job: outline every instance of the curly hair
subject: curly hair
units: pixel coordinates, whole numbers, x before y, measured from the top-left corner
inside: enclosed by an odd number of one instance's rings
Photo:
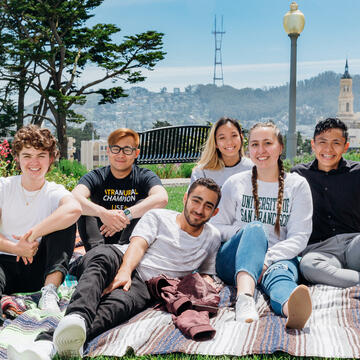
[[[18,130],[15,135],[12,144],[12,153],[17,158],[24,147],[33,147],[38,150],[43,150],[49,152],[49,156],[55,160],[59,153],[57,147],[55,138],[49,130],[45,128],[41,128],[35,125],[27,125]]]

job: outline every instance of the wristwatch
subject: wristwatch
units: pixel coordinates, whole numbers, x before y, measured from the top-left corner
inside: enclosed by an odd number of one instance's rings
[[[124,213],[128,218],[130,221],[133,220],[133,217],[129,209],[125,209],[124,212]]]

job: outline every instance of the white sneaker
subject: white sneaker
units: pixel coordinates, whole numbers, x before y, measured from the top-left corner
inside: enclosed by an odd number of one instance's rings
[[[85,322],[84,318],[77,314],[70,314],[61,319],[54,333],[53,339],[58,355],[66,357],[74,357],[78,356],[82,357],[83,353],[83,345],[86,339],[86,329]]]
[[[60,312],[60,309],[58,304],[59,298],[57,294],[57,289],[55,285],[53,284],[48,284],[41,289],[42,295],[38,304],[38,307],[43,310],[45,310],[53,312]]]
[[[32,343],[28,345],[23,346],[23,348],[15,348],[15,346],[11,345],[8,346],[7,355],[9,360],[50,360],[54,357],[56,353],[54,344],[50,341],[44,340],[40,340]]]
[[[251,323],[258,320],[259,318],[258,313],[256,309],[255,302],[254,298],[247,295],[241,294],[239,294],[236,301],[235,308],[235,320],[238,321],[242,322]]]

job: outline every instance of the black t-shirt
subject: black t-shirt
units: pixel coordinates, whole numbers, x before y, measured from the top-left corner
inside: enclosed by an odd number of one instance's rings
[[[136,165],[133,165],[131,173],[126,178],[118,179],[113,176],[109,166],[96,169],[89,172],[80,179],[79,184],[83,184],[89,189],[91,201],[107,209],[118,210],[123,210],[134,205],[141,200],[146,198],[151,188],[156,185],[162,185],[158,176],[150,170],[145,168],[140,168]]]
[[[151,188],[157,185],[162,185],[160,178],[155,173],[148,169],[138,167],[137,165],[133,165],[131,173],[127,177],[120,179],[115,178],[112,173],[109,166],[95,169],[86,174],[79,180],[79,184],[83,184],[89,189],[91,201],[109,210],[124,210],[134,205],[140,201],[148,197],[148,194]],[[126,238],[130,235],[131,231],[139,219],[134,219],[126,229]],[[114,243],[118,243],[122,232],[117,232],[113,237],[109,238],[109,242]],[[100,219],[97,220],[100,227],[102,224]]]
[[[360,232],[360,163],[358,162],[341,159],[338,168],[327,172],[319,170],[317,160],[306,164],[296,165],[291,171],[303,176],[307,179],[311,189],[313,202],[313,229],[310,237],[309,244],[325,240],[335,235],[349,233],[356,233]]]

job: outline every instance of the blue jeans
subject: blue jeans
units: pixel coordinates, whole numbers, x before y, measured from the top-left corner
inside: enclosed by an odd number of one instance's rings
[[[283,306],[288,300],[294,289],[298,286],[299,268],[299,262],[297,257],[289,260],[281,260],[274,263],[269,266],[264,275],[261,282],[261,289],[270,297],[270,304],[274,312],[278,315],[284,315],[282,311]]]
[[[267,237],[260,222],[255,221],[247,225],[221,246],[218,252],[216,260],[216,268],[218,276],[226,283],[232,285],[236,285],[236,277],[239,272],[246,272],[253,278],[256,285],[262,271],[265,257],[268,247]],[[297,287],[299,262],[296,258],[289,260],[282,260],[272,264],[265,272],[261,281],[261,287],[265,294],[269,296],[271,306],[274,312],[279,315],[283,315],[282,308],[288,299],[292,291]]]

